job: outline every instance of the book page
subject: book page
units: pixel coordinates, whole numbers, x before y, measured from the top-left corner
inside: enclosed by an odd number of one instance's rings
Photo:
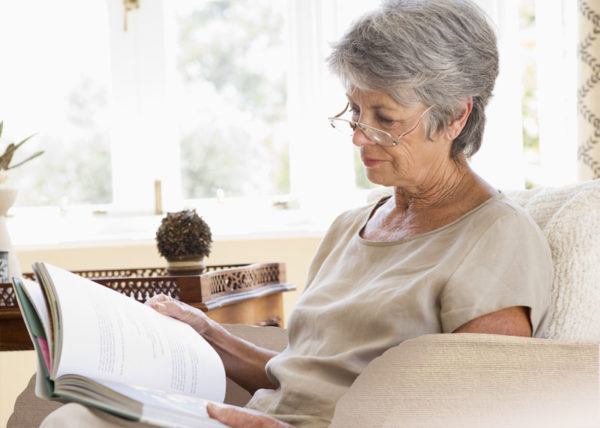
[[[42,324],[45,336],[50,345],[52,344],[52,334],[50,316],[47,304],[40,285],[36,282],[24,278],[20,280],[20,284],[37,313],[39,319]]]
[[[142,386],[147,388],[192,395],[215,401],[222,401],[225,393],[225,373],[220,357],[208,343],[188,325],[161,314],[151,308],[115,291],[69,272],[47,264],[39,264],[51,279],[57,299],[62,347],[60,358],[52,374],[55,379],[65,374],[73,374],[115,382]]]
[[[32,300],[26,291],[23,285],[23,279],[15,277],[13,277],[13,287],[16,299],[28,332],[36,353],[36,378],[35,391],[37,396],[44,398],[50,398],[52,395],[52,382],[49,381],[49,374],[51,366],[47,344],[45,339],[46,335],[43,324]]]

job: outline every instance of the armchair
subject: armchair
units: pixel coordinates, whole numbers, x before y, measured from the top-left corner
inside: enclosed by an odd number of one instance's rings
[[[525,208],[540,226],[550,244],[555,270],[549,326],[538,338],[526,338],[473,334],[447,334],[429,335],[406,341],[373,360],[337,404],[331,426],[336,427],[484,427],[600,427],[600,388],[599,379],[600,307],[600,179],[565,187],[506,192],[508,196]],[[17,400],[7,427],[37,426],[46,414],[60,405],[38,399],[34,396],[33,379]],[[277,350],[284,349],[287,340],[284,329],[230,325],[230,331],[262,346]],[[233,382],[228,381],[226,402],[242,406],[251,396]]]

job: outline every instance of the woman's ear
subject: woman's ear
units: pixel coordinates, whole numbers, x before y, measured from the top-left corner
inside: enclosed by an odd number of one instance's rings
[[[446,135],[449,140],[452,141],[457,138],[460,133],[464,127],[471,112],[472,111],[473,103],[472,97],[468,97],[461,107],[461,112],[459,116],[452,121],[446,129]]]

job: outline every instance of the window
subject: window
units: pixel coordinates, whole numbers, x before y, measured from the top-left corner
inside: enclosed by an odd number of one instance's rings
[[[39,150],[46,150],[44,155],[23,167],[11,171],[13,182],[26,191],[21,192],[18,203],[22,205],[56,205],[68,203],[80,204],[84,203],[101,204],[110,202],[112,198],[111,167],[109,141],[109,89],[110,85],[107,7],[101,2],[83,2],[76,0],[65,0],[60,8],[51,2],[24,0],[16,2],[1,2],[0,7],[0,50],[4,59],[0,74],[0,120],[4,121],[3,142],[19,141],[35,131],[40,133],[15,154],[15,161]]]
[[[286,58],[285,24],[286,2],[248,0],[188,1],[176,0],[168,3],[174,14],[176,72],[173,76],[174,107],[180,148],[183,195],[185,199],[214,197],[218,194],[230,196],[282,194],[289,194],[289,152],[285,129],[286,117],[286,68],[281,58]]]
[[[373,186],[366,181],[353,144],[332,132],[326,119],[345,105],[344,89],[324,64],[332,42],[336,41],[354,18],[381,3],[377,0],[161,0],[140,2],[141,7],[127,14],[128,31],[123,31],[123,1],[64,0],[62,7],[40,0],[0,3],[0,51],[6,60],[0,72],[0,119],[5,121],[4,141],[40,132],[19,155],[45,150],[44,156],[15,171],[15,181],[22,190],[18,203],[22,206],[61,206],[71,212],[80,204],[89,212],[152,214],[155,207],[155,182],[161,182],[164,210],[178,210],[186,206],[196,207],[227,233],[235,221],[239,230],[253,227],[251,216],[273,228],[280,227],[283,216],[267,214],[277,207],[302,207],[285,213],[295,225],[317,222],[321,227],[344,208],[364,202],[364,193]],[[492,17],[499,35],[501,74],[490,106],[484,144],[471,163],[480,174],[500,189],[574,181],[575,159],[575,92],[576,72],[574,32],[577,5],[569,0],[476,0]],[[251,219],[241,226],[231,212]]]

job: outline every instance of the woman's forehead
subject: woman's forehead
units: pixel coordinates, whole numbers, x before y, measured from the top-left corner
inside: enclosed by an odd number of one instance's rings
[[[355,87],[346,92],[346,96],[351,103],[364,104],[371,108],[381,108],[394,109],[402,106],[398,103],[389,95],[383,92],[362,90]]]

